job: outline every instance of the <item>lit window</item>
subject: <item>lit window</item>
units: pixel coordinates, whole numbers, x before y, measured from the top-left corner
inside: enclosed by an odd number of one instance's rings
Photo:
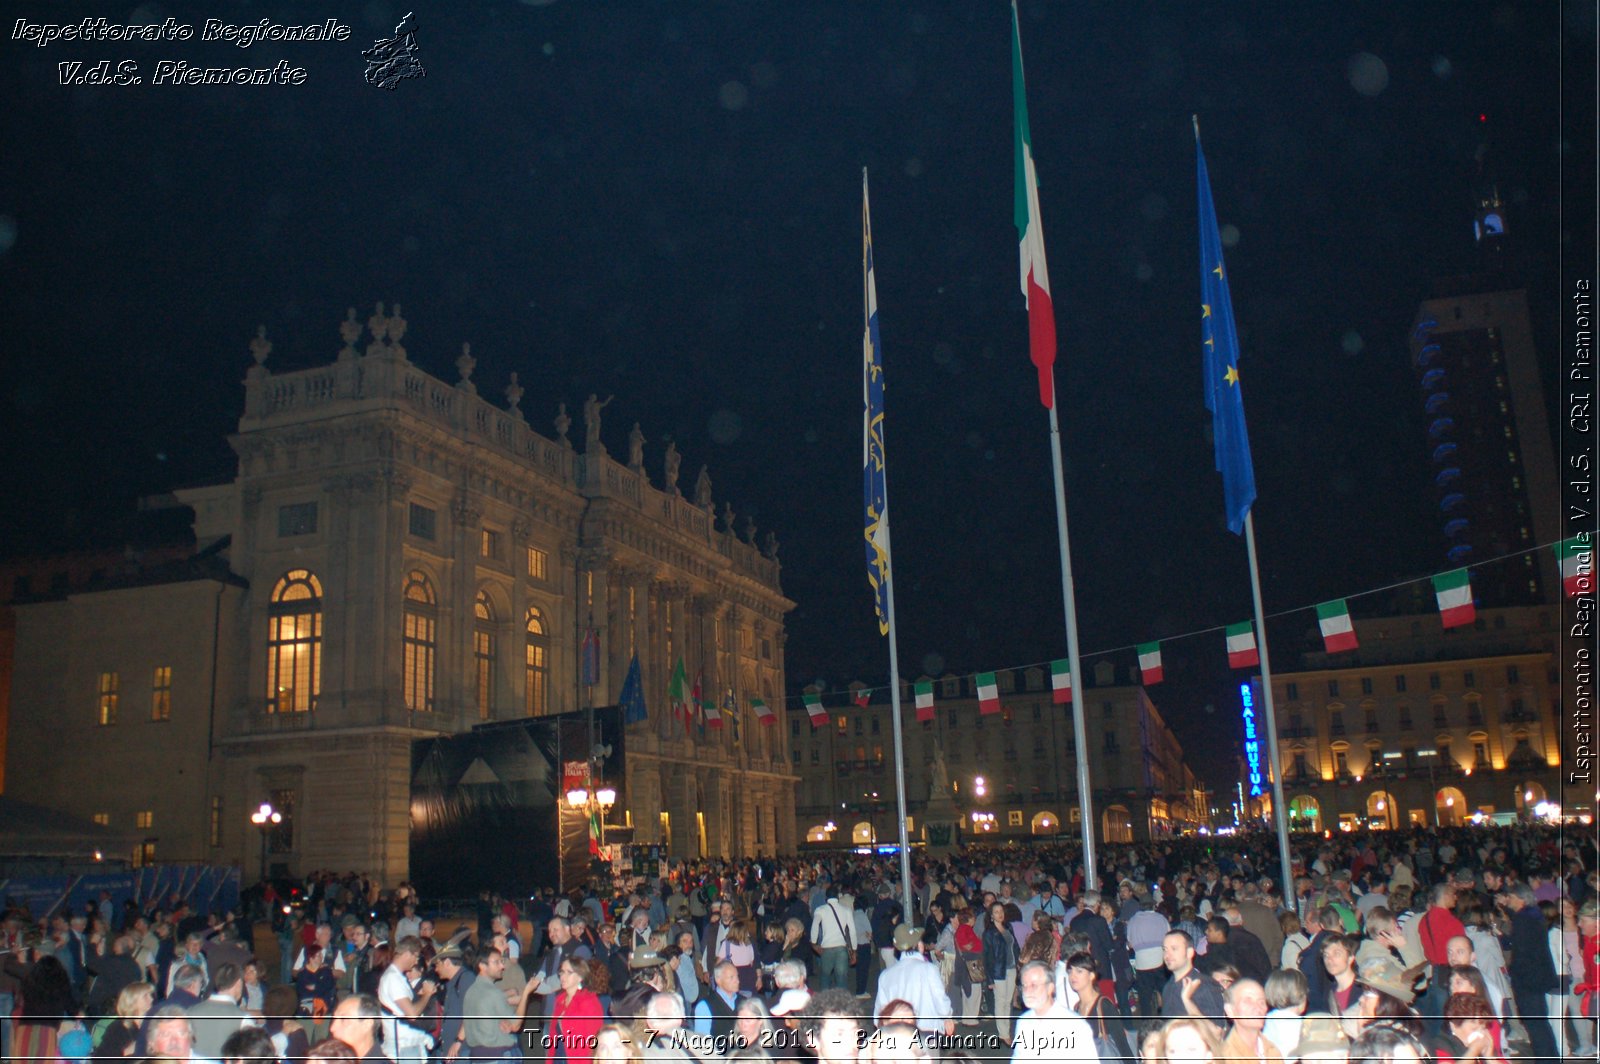
[[[285,538],[313,534],[317,531],[318,517],[318,506],[315,501],[281,506],[278,510],[278,537]]]
[[[132,864],[137,868],[149,866],[155,862],[156,850],[155,840],[147,840],[135,849]]]
[[[533,547],[528,547],[526,551],[527,573],[529,578],[542,581],[547,579],[548,555],[546,551]]]
[[[403,693],[406,707],[416,713],[434,710],[437,608],[434,591],[426,575],[414,569],[408,575],[403,590]]]
[[[136,813],[135,824],[136,828],[141,829],[149,829],[153,828],[153,811],[145,810]]]
[[[268,608],[267,680],[266,709],[268,713],[299,713],[314,710],[320,691],[322,610],[320,582],[309,570],[299,569],[286,573],[274,587]]]
[[[479,590],[474,605],[475,624],[474,635],[475,696],[480,719],[487,720],[493,716],[494,704],[494,677],[496,657],[496,643],[493,606],[485,590]]]
[[[97,706],[97,723],[102,726],[116,725],[117,719],[119,695],[119,674],[115,672],[106,672],[99,675]]]
[[[485,528],[480,532],[480,556],[489,559],[494,559],[499,557],[500,534],[496,531]]]
[[[159,722],[169,721],[171,716],[171,666],[155,667],[153,672],[151,721]]]
[[[208,842],[211,847],[221,847],[223,801],[221,796],[213,796],[210,801],[208,832]]]
[[[1007,812],[1007,820],[1008,826],[1015,827],[1021,827],[1023,823],[1023,811],[1014,809]]]
[[[525,621],[526,642],[525,651],[525,711],[527,716],[541,716],[548,712],[549,640],[547,625],[541,612],[535,607],[529,606]]]
[[[436,510],[416,503],[412,503],[409,507],[408,528],[411,535],[418,538],[431,541],[435,539],[436,531]]]
[[[110,818],[109,813],[102,812],[93,814],[92,819],[95,824],[102,826],[109,826],[110,822]]]
[[[848,724],[847,715],[841,713],[837,718],[837,731],[840,736],[846,735],[848,731]]]

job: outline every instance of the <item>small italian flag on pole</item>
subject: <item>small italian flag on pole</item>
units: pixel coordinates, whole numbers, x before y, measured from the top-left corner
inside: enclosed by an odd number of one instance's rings
[[[1069,703],[1072,699],[1072,680],[1069,660],[1065,659],[1051,661],[1052,702],[1056,704],[1062,704]]]
[[[1136,649],[1141,673],[1141,683],[1147,686],[1162,683],[1164,676],[1159,641],[1138,645]]]
[[[976,675],[975,681],[981,716],[1000,712],[1000,704],[996,679],[994,672],[984,672]]]
[[[1319,604],[1315,607],[1320,630],[1328,653],[1337,653],[1356,649],[1358,645],[1351,618],[1345,600],[1341,599]]]
[[[776,716],[773,710],[760,697],[752,697],[751,706],[762,724],[769,725],[776,723]]]
[[[920,681],[914,684],[916,719],[920,722],[926,723],[934,720],[934,704],[933,683],[929,681]]]
[[[1476,618],[1468,569],[1463,568],[1434,576],[1432,580],[1441,616],[1442,626],[1447,629],[1471,623]]]
[[[1225,632],[1229,666],[1235,669],[1251,667],[1259,664],[1259,657],[1252,622],[1248,621],[1226,626]]]
[[[867,707],[870,703],[872,692],[871,688],[862,687],[857,690],[853,696],[853,700],[856,705],[862,707]]]
[[[1557,544],[1554,549],[1561,569],[1564,592],[1567,597],[1575,597],[1581,594],[1591,593],[1595,590],[1594,549],[1590,533],[1583,533]]]
[[[805,693],[803,697],[803,702],[809,715],[812,726],[816,728],[825,726],[830,719],[827,712],[821,703],[820,696],[814,693]]]
[[[703,699],[702,706],[707,725],[715,729],[723,728],[723,717],[714,699]]]

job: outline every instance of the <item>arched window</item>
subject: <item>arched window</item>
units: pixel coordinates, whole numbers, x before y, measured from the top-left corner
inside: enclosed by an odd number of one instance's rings
[[[289,570],[274,586],[268,606],[267,681],[266,710],[270,713],[300,713],[314,710],[320,692],[320,679],[322,623],[322,591],[319,580],[308,569]]]
[[[1104,841],[1108,843],[1124,843],[1133,841],[1130,811],[1123,805],[1111,805],[1105,809],[1102,815],[1102,822]]]
[[[525,690],[525,711],[528,716],[544,716],[548,711],[549,640],[548,628],[542,613],[535,607],[529,606],[526,616]]]
[[[407,574],[403,592],[403,689],[406,707],[415,712],[431,712],[434,707],[437,610],[435,593],[426,575],[416,569]]]
[[[474,604],[474,688],[476,705],[480,719],[488,720],[493,717],[495,706],[495,668],[497,648],[494,622],[496,618],[492,602],[486,590],[479,589]]]

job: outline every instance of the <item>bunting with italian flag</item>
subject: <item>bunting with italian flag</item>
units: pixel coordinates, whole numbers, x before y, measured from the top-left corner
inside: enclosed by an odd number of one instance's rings
[[[975,682],[980,711],[980,715],[991,715],[1001,710],[995,673],[985,672],[976,674]]]
[[[1162,683],[1164,676],[1159,640],[1139,645],[1136,649],[1141,673],[1141,683],[1147,686]]]
[[[1316,605],[1316,610],[1319,626],[1324,642],[1326,652],[1331,654],[1356,649],[1358,644],[1346,600],[1340,599]]]
[[[915,683],[914,690],[916,718],[919,722],[926,723],[934,720],[934,704],[933,683],[929,681],[920,681]]]
[[[1037,370],[1040,402],[1048,409],[1054,406],[1053,366],[1056,356],[1056,332],[1039,208],[1037,182],[1028,117],[1017,7],[1013,0],[1013,39],[1012,43],[1015,135],[1014,221],[1019,234],[1021,290],[1025,297],[1029,323],[1030,358]]]
[[[1070,662],[1067,658],[1051,661],[1052,701],[1056,704],[1065,704],[1071,702],[1073,695]]]
[[[815,729],[826,725],[830,719],[826,709],[822,706],[820,696],[814,693],[805,693],[803,697],[803,702],[810,718],[810,722]]]
[[[1585,532],[1557,544],[1554,549],[1560,566],[1564,592],[1568,598],[1595,591],[1594,560],[1594,551],[1591,533]]]
[[[857,706],[865,708],[869,705],[871,699],[872,689],[863,687],[857,690],[853,697],[853,701]]]
[[[757,715],[759,721],[764,725],[771,725],[776,723],[776,714],[760,697],[751,697],[751,707]]]
[[[1447,629],[1472,623],[1476,616],[1468,570],[1464,568],[1433,576],[1432,580],[1441,617],[1442,626]]]
[[[1235,669],[1251,667],[1259,664],[1259,656],[1252,622],[1247,621],[1225,627],[1225,632],[1229,666]]]
[[[705,720],[708,726],[714,729],[719,729],[723,727],[723,716],[714,698],[706,698],[701,701]]]

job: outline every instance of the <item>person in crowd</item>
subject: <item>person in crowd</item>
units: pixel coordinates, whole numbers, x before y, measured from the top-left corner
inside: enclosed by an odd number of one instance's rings
[[[1325,998],[1317,1003],[1333,1014],[1342,1016],[1354,1006],[1359,995],[1355,959],[1355,944],[1353,939],[1340,932],[1328,936],[1323,940],[1321,952],[1322,967],[1329,977],[1330,985]]]
[[[1299,916],[1293,912],[1285,912],[1279,918],[1283,941],[1280,951],[1278,968],[1283,969],[1298,970],[1300,957],[1311,941],[1305,931]]]
[[[462,996],[462,1013],[459,1024],[450,1029],[454,1035],[444,1044],[446,1060],[496,1061],[521,1059],[522,1054],[518,1036],[522,1024],[511,1004],[496,984],[509,963],[501,951],[491,946],[475,959],[475,971]]]
[[[955,986],[960,998],[960,1025],[970,1027],[978,1026],[978,1018],[986,976],[983,942],[980,931],[975,926],[976,912],[970,907],[957,908],[955,941],[956,957],[954,966]]]
[[[1349,1064],[1410,1064],[1414,1062],[1430,1062],[1430,1057],[1424,1044],[1417,1036],[1402,1028],[1381,1024],[1372,1024],[1351,1041],[1348,1054]]]
[[[999,1036],[1003,1041],[1011,1041],[1011,1003],[1017,987],[1018,955],[1016,940],[1008,924],[1004,905],[997,902],[988,908],[990,919],[983,932],[982,942],[984,972],[986,988],[992,994],[993,1014]]]
[[[94,1046],[96,1059],[112,1061],[132,1055],[142,1022],[154,1007],[155,987],[147,982],[140,981],[127,984],[119,991],[115,1005],[115,1016],[102,1030]]]
[[[954,1035],[955,1026],[952,1004],[938,969],[927,958],[924,930],[902,923],[894,930],[893,941],[898,957],[894,964],[879,975],[874,1011],[882,1010],[887,1003],[896,1000],[908,1002],[914,1010],[914,1025],[922,1031],[934,1034]]]
[[[311,1037],[308,1020],[299,1014],[297,992],[293,986],[280,984],[267,991],[264,1001],[262,1028],[272,1041],[276,1058],[286,1064],[303,1064],[311,1045]]]
[[[1196,969],[1194,964],[1195,948],[1186,931],[1171,931],[1163,938],[1163,960],[1171,978],[1163,995],[1161,1015],[1169,1018],[1198,1015],[1209,1019],[1220,1028],[1224,1020],[1222,989],[1211,976]]]
[[[1264,987],[1264,994],[1268,1008],[1263,1034],[1278,1050],[1285,1059],[1293,1059],[1302,1027],[1302,1017],[1306,1014],[1308,1003],[1308,986],[1304,975],[1296,968],[1286,967],[1272,971]]]
[[[151,1015],[147,1038],[150,1057],[182,1062],[191,1059],[193,1046],[193,1032],[186,1012],[182,1007],[168,1004],[156,1009]]]
[[[232,963],[225,962],[215,967],[210,995],[204,1000],[190,1007],[188,1014],[194,1037],[193,1056],[205,1060],[219,1062],[222,1058],[222,1046],[229,1036],[244,1026],[249,1017],[240,1004],[243,987],[243,975],[241,969]]]
[[[1508,974],[1517,1011],[1528,1034],[1532,1054],[1536,1057],[1556,1058],[1560,1053],[1554,1029],[1546,1014],[1545,995],[1560,986],[1549,948],[1548,925],[1535,900],[1532,889],[1525,884],[1509,884],[1494,900],[1510,917],[1510,937],[1511,955],[1508,966]]]
[[[1446,1001],[1443,1030],[1429,1043],[1437,1064],[1464,1064],[1476,1061],[1503,1063],[1504,1058],[1496,1051],[1488,1025],[1493,1017],[1487,1002],[1477,994],[1450,994]]]
[[[819,1064],[856,1064],[861,1046],[861,1030],[857,1017],[860,1011],[855,996],[842,989],[834,988],[820,991],[811,998],[806,1010],[808,1044],[816,1055]]]
[[[596,1036],[593,1064],[639,1064],[644,1059],[632,1032],[627,1027],[613,1023],[603,1026]]]
[[[1168,1020],[1160,1030],[1158,1039],[1154,1048],[1159,1064],[1210,1064],[1222,1055],[1222,1036],[1218,1027],[1201,1016],[1180,1016]]]
[[[552,1064],[590,1064],[595,1036],[605,1019],[598,997],[585,986],[590,972],[589,958],[573,956],[562,961],[558,970],[559,992],[553,995],[545,1039],[548,1049],[546,1060]]]
[[[1275,1043],[1265,1037],[1264,1030],[1268,1013],[1268,1003],[1262,985],[1248,978],[1241,978],[1228,989],[1224,1001],[1225,1014],[1231,1025],[1224,1042],[1222,1056],[1227,1059],[1254,1061],[1264,1064],[1282,1064],[1284,1058]]]
[[[856,936],[854,916],[839,898],[837,888],[831,885],[826,890],[826,901],[813,914],[810,930],[810,941],[818,958],[817,985],[822,989],[844,988],[851,958],[856,953],[859,943]]]
[[[1076,952],[1065,960],[1067,980],[1075,998],[1070,1007],[1087,1024],[1098,1047],[1108,1048],[1123,1056],[1128,1054],[1123,1019],[1109,1001],[1099,991],[1099,979],[1092,954],[1085,950]],[[1052,978],[1052,993],[1056,987]]]
[[[384,1053],[384,1012],[376,998],[365,994],[353,994],[338,1003],[331,1016],[330,1029],[331,1037],[349,1046],[357,1060],[370,1064],[385,1064],[392,1059]]]
[[[687,1062],[691,1064],[708,1061],[719,1055],[714,1039],[686,1028],[683,1003],[676,993],[659,992],[649,997],[642,1020],[643,1025],[642,1052],[645,1061]]]
[[[713,984],[707,993],[694,1004],[692,1027],[697,1033],[711,1036],[722,1045],[727,1045],[733,1029],[737,1006],[740,999],[740,978],[737,966],[730,959],[718,962],[713,973]]]
[[[226,1039],[220,1048],[220,1064],[272,1064],[279,1060],[271,1037],[258,1026],[245,1026],[236,1031]]]

